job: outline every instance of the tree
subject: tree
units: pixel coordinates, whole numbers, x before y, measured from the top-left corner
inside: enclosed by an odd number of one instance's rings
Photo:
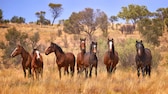
[[[71,16],[70,15],[69,19],[64,22],[64,28],[65,32],[77,33],[78,35],[81,32],[85,32],[89,37],[90,40],[92,40],[92,36],[93,34],[96,30],[97,29],[101,26],[104,26],[101,24],[104,24],[104,22],[102,23],[99,22],[103,20],[99,20],[102,19],[104,17],[105,19],[105,16],[101,14],[106,14],[104,13],[98,9],[95,12],[93,9],[89,8],[85,8],[84,10],[77,13],[73,12]],[[105,27],[101,28],[104,30]],[[106,24],[105,26],[107,26]],[[107,22],[107,19],[106,20]]]
[[[52,13],[53,19],[52,24],[52,26],[56,18],[58,18],[61,14],[63,10],[62,5],[63,4],[59,4],[49,3],[49,5],[47,6],[49,6]]]
[[[163,27],[163,31],[167,29],[168,25],[168,8],[160,8],[156,10],[155,16],[161,19],[164,25]]]
[[[36,12],[35,14],[39,19],[37,22],[39,21],[41,26],[44,22],[45,20],[45,13],[47,12],[43,11],[39,11],[41,12]]]
[[[40,37],[39,32],[35,32],[33,36],[30,37],[30,43],[33,49],[37,46],[37,44],[40,39]]]
[[[108,36],[108,19],[107,15],[103,12],[100,12],[99,16],[97,18],[97,24],[101,23],[99,26],[100,28],[103,32],[103,36],[106,37]]]
[[[132,20],[133,25],[134,24],[139,20],[140,20],[144,18],[148,18],[151,14],[148,10],[146,6],[142,6],[130,4],[131,5],[129,5],[126,7],[122,7],[122,11],[119,12],[117,16],[120,18],[121,18],[127,21]]]
[[[21,31],[16,30],[16,28],[11,28],[9,29],[8,30],[6,34],[5,33],[5,38],[7,42],[1,41],[0,44],[0,48],[3,49],[4,49],[4,53],[2,57],[4,61],[8,61],[9,59],[10,53],[11,55],[12,50],[14,50],[14,48],[15,48],[17,44],[21,44],[23,46],[28,48],[28,40],[27,42],[28,38],[28,34],[24,32],[19,32]]]
[[[147,42],[152,44],[156,46],[159,46],[160,42],[159,40],[159,36],[162,36],[163,30],[162,32],[163,24],[162,20],[161,20],[158,18],[148,19],[150,18],[145,18],[143,19],[138,21],[138,28],[140,32]]]
[[[118,21],[118,17],[116,16],[112,16],[108,19],[111,21],[112,25],[112,29],[114,29],[114,22],[117,21]]]
[[[1,9],[0,10],[0,24],[2,22],[3,18],[3,13]]]
[[[16,16],[14,16],[11,18],[11,22],[14,23],[20,23],[18,24],[22,23],[25,23],[25,18]]]

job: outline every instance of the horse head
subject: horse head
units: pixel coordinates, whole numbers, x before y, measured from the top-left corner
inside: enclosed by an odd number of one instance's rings
[[[86,38],[80,38],[80,47],[81,51],[86,51],[86,44],[85,46],[86,42]]]
[[[109,51],[114,53],[114,43],[113,38],[111,39],[108,38],[108,43],[107,41]]]
[[[52,41],[50,45],[47,49],[46,47],[45,54],[47,55],[55,51],[54,47],[54,43]]]
[[[94,53],[95,55],[97,51],[97,42],[93,42],[93,40],[90,46],[90,52]]]
[[[144,52],[144,46],[141,39],[141,41],[137,41],[136,39],[136,48],[137,54],[138,56],[142,56]]]
[[[37,60],[40,59],[40,53],[37,49],[33,49],[33,54],[32,52],[33,56],[35,56]]]
[[[22,53],[22,46],[18,45],[17,46],[12,52],[10,56],[13,57],[14,57]]]

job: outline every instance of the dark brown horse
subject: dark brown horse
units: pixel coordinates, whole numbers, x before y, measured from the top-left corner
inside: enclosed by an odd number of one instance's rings
[[[108,50],[105,54],[104,57],[104,63],[106,66],[107,71],[108,73],[112,73],[112,71],[115,71],[116,67],[116,66],[118,63],[119,59],[118,54],[115,50],[113,38],[111,39],[108,38],[108,43],[107,41],[108,46]]]
[[[28,69],[29,73],[28,75],[30,78],[31,74],[31,65],[32,57],[31,56],[22,46],[18,45],[17,46],[11,54],[11,57],[14,57],[20,54],[21,54],[22,60],[22,65],[24,73],[24,77],[26,77],[26,69]]]
[[[39,79],[39,74],[40,74],[42,79],[43,75],[43,60],[42,56],[38,50],[37,49],[33,49],[32,56],[32,63],[31,63],[33,74],[33,79],[34,79],[36,75],[36,79]]]
[[[81,37],[80,40],[80,48],[81,52],[77,54],[77,73],[79,73],[82,69],[83,65],[83,61],[84,55],[86,52],[86,44],[85,46],[86,42],[86,38],[82,39]]]
[[[84,56],[83,62],[84,66],[85,73],[86,79],[88,75],[88,67],[90,70],[89,77],[93,76],[92,75],[92,70],[94,66],[95,68],[95,74],[97,77],[97,72],[98,60],[96,55],[97,49],[97,42],[92,42],[90,46],[90,52],[87,52]]]
[[[151,69],[152,57],[150,49],[144,47],[143,42],[142,44],[142,40],[140,41],[136,41],[136,49],[137,53],[135,57],[135,59],[137,67],[137,74],[139,78],[140,74],[140,68],[142,72],[142,75],[145,76],[145,71],[147,75],[148,74],[150,77]]]
[[[56,62],[58,66],[59,74],[60,79],[61,77],[61,69],[63,66],[65,70],[64,73],[67,72],[69,74],[68,68],[70,65],[71,74],[73,77],[74,73],[75,61],[75,57],[73,53],[69,52],[70,53],[64,53],[60,46],[59,46],[56,44],[51,42],[50,46],[45,50],[45,54],[47,55],[53,52],[54,52],[57,59],[56,58]]]

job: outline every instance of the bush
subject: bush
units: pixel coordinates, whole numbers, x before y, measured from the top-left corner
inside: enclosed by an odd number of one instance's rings
[[[136,56],[135,42],[137,40],[133,39],[126,39],[128,40],[123,40],[123,41],[117,44],[117,46],[116,50],[118,51],[120,64],[123,68],[127,68],[130,67],[135,66],[135,54]]]

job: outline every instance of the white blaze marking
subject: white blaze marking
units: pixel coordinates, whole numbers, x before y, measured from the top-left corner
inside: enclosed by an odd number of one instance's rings
[[[40,52],[38,51],[36,51],[37,57],[38,60],[40,57],[39,53],[40,55]]]
[[[15,48],[11,55],[12,56],[18,48]]]
[[[112,42],[110,40],[109,44],[111,50],[112,48]]]

